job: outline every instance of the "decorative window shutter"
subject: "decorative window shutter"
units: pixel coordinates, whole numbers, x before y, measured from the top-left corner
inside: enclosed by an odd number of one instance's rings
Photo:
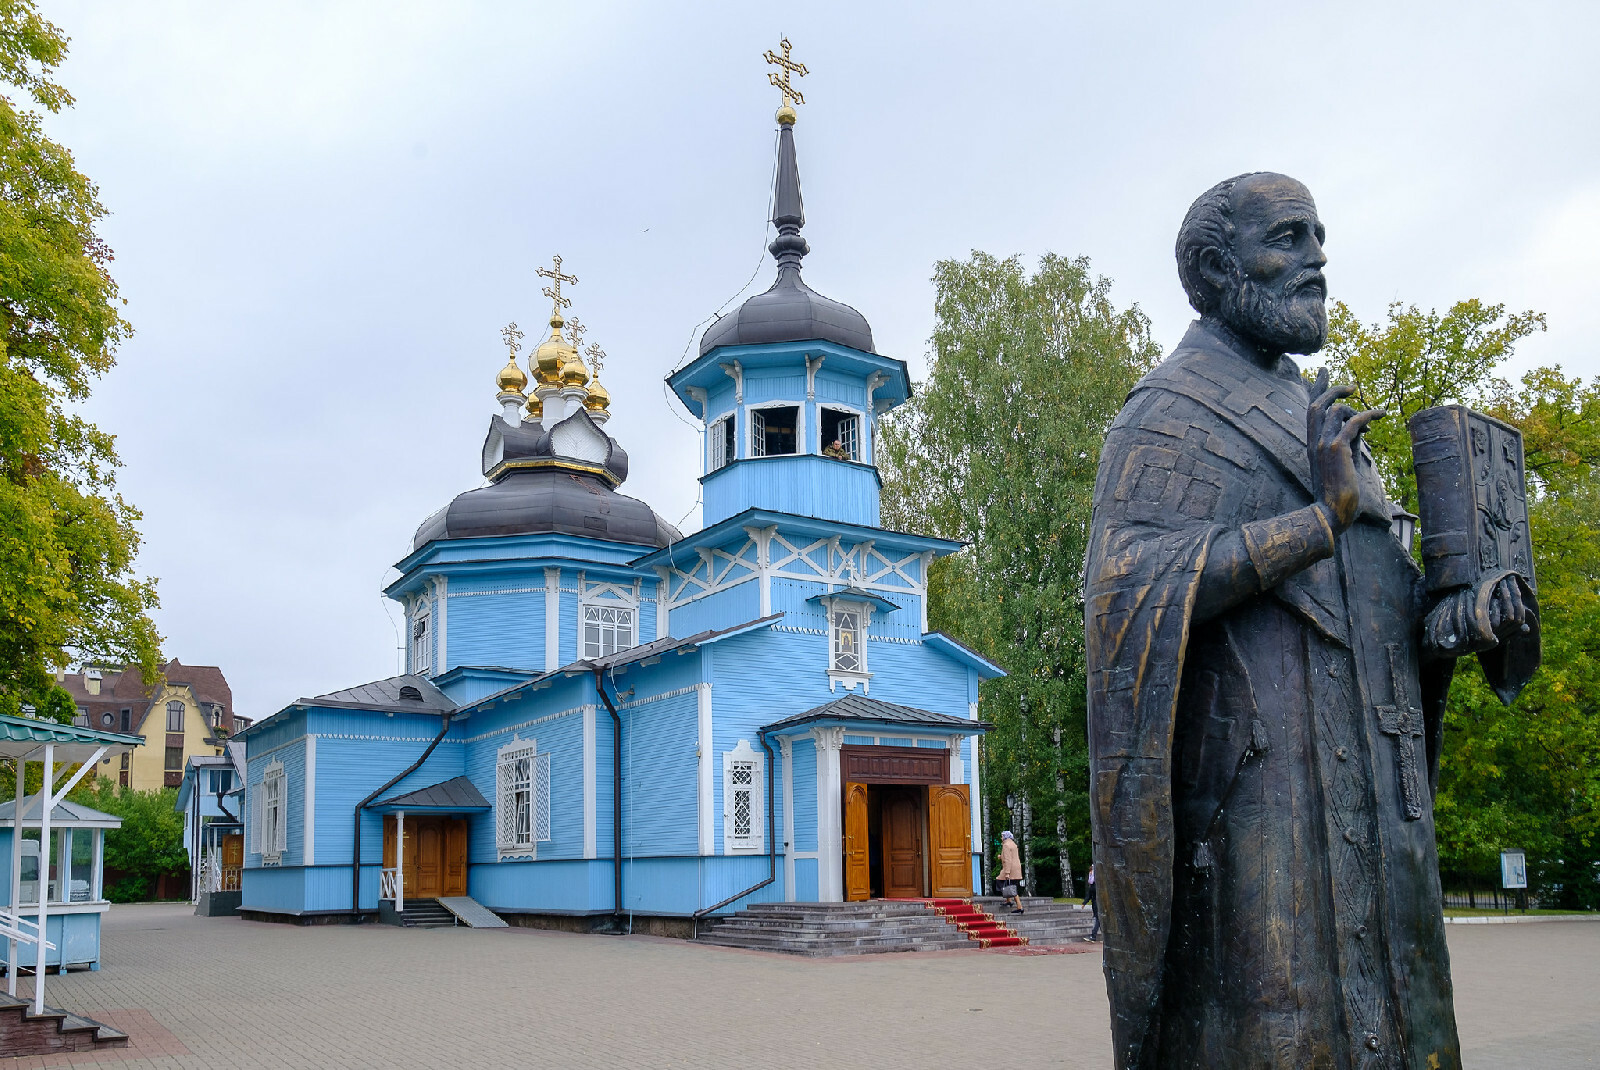
[[[536,857],[535,844],[549,840],[549,753],[538,754],[536,740],[514,740],[497,751],[495,816],[496,846],[501,857]],[[519,818],[519,788],[528,792],[529,820],[525,829]],[[519,764],[528,764],[528,780],[524,785],[519,778]]]
[[[264,841],[262,835],[264,782],[259,782],[249,793],[250,813],[247,829],[248,839],[247,850],[261,855]]]
[[[533,838],[535,842],[548,842],[551,838],[551,797],[550,752],[533,755],[533,791],[534,811]]]
[[[287,830],[288,826],[287,801],[287,786],[286,775],[280,766],[277,777],[277,806],[275,824],[275,838],[274,845],[276,853],[281,856],[287,851]]]

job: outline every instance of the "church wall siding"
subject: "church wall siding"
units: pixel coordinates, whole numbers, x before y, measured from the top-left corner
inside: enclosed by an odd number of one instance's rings
[[[752,506],[840,522],[875,527],[879,524],[879,483],[874,469],[865,466],[849,465],[815,455],[797,455],[771,459],[756,459],[717,470],[702,481],[704,523],[712,525]]]
[[[469,866],[469,895],[491,910],[510,912],[559,912],[582,913],[602,912],[610,908],[613,897],[610,857],[604,860],[516,861],[486,864],[476,862]]]
[[[306,909],[303,869],[299,867],[268,867],[248,870],[243,877],[241,903],[242,909],[284,913],[298,913]]]
[[[545,599],[542,590],[495,594],[457,595],[452,583],[448,624],[449,668],[458,665],[491,665],[542,668],[544,655]]]
[[[816,400],[820,403],[837,402],[858,409],[864,409],[866,402],[866,392],[863,378],[856,376],[848,376],[828,371],[826,360],[815,376],[814,388]]]
[[[792,745],[793,751],[792,763],[794,774],[793,796],[794,804],[794,839],[793,850],[797,852],[815,852],[818,848],[817,799],[817,763],[815,742],[808,738],[797,738]],[[799,860],[796,861],[797,887],[799,883]]]
[[[349,865],[352,853],[353,819],[355,805],[417,759],[437,732],[438,719],[433,719],[433,732],[406,732],[403,740],[355,739],[319,736],[317,753],[318,773],[317,800],[317,855],[321,863]],[[386,796],[398,795],[463,775],[462,747],[446,738],[418,770],[385,792]],[[382,862],[382,814],[362,811],[362,863],[377,866]],[[349,894],[347,886],[343,896],[347,907]]]
[[[806,397],[806,376],[802,374],[790,374],[786,367],[780,375],[758,370],[746,370],[744,378],[744,399],[746,405],[780,401],[792,401],[803,404]]]
[[[625,853],[632,855],[694,855],[698,853],[697,779],[698,769],[698,693],[693,691],[622,711],[624,748],[623,815]]]
[[[761,616],[759,579],[752,579],[736,586],[705,596],[687,604],[673,608],[670,621],[673,634],[680,636],[692,635],[703,630],[724,628],[749,621]]]

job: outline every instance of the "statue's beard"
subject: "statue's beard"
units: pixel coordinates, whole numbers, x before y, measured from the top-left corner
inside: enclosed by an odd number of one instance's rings
[[[1224,292],[1220,316],[1229,327],[1267,350],[1279,353],[1310,354],[1320,349],[1326,341],[1325,283],[1320,272],[1306,271],[1290,280],[1279,289],[1241,277]]]

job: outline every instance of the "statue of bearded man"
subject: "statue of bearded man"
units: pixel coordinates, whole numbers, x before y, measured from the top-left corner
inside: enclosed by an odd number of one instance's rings
[[[1537,623],[1531,589],[1507,576],[1430,596],[1360,434],[1383,411],[1353,411],[1348,386],[1308,385],[1290,354],[1314,353],[1326,341],[1324,229],[1308,190],[1285,175],[1245,174],[1208,190],[1189,210],[1176,241],[1180,278],[1199,316],[1175,351],[1134,388],[1110,431],[1100,463],[1086,570],[1086,628],[1095,863],[1118,1068],[1459,1068],[1432,818],[1441,718],[1455,657],[1495,646]]]

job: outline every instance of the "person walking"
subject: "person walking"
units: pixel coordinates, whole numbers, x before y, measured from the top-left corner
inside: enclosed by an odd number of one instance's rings
[[[1088,940],[1092,942],[1099,938],[1100,922],[1096,898],[1095,868],[1092,863],[1087,875],[1085,903],[1091,908],[1093,916],[1093,928]]]
[[[1023,875],[1018,849],[1012,831],[1003,831],[1002,836],[1002,866],[996,877],[1002,897],[1011,903],[1013,908],[1011,913],[1025,913],[1020,901],[1019,883]]]

